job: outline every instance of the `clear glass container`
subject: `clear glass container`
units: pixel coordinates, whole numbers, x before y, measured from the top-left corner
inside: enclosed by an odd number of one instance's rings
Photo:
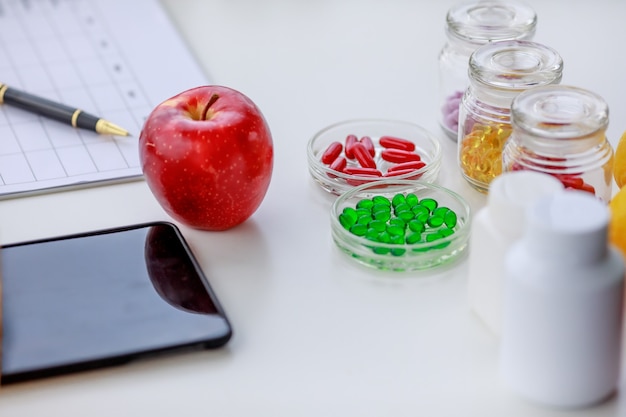
[[[537,18],[535,11],[525,4],[514,1],[499,1],[489,0],[461,3],[451,8],[446,15],[446,42],[439,55],[439,92],[440,124],[450,139],[457,141],[458,115],[460,100],[469,83],[468,76],[468,64],[471,54],[479,47],[491,41],[510,40],[532,40],[535,33]]]
[[[604,99],[596,94],[587,90],[570,86],[558,85],[540,87],[526,91],[514,99],[511,108],[512,133],[504,148],[503,157],[503,171],[531,170],[546,173],[554,176],[561,181],[566,188],[588,191],[607,203],[612,194],[613,160],[614,151],[605,135],[609,120],[608,106]]]
[[[458,148],[458,162],[463,177],[476,189],[482,192],[487,192],[490,182],[502,172],[502,152],[506,141],[511,134],[510,109],[513,99],[524,91],[540,86],[561,83],[563,63],[559,54],[553,49],[541,44],[529,41],[501,41],[490,43],[479,48],[471,55],[469,65],[470,85],[462,98],[459,117]]]
[[[332,205],[330,213],[332,237],[338,248],[356,262],[372,268],[388,271],[415,271],[426,270],[452,263],[460,259],[466,253],[471,224],[471,208],[465,199],[453,191],[435,184],[419,181],[388,178],[355,187],[339,196]],[[380,203],[380,199],[387,200],[387,207]],[[364,204],[365,200],[369,200],[369,205]],[[352,216],[352,222],[347,220]]]
[[[439,139],[429,131],[413,123],[399,120],[371,119],[355,119],[336,123],[326,127],[315,134],[309,141],[307,145],[307,155],[309,171],[314,180],[325,190],[336,195],[342,194],[358,185],[380,180],[384,178],[418,180],[426,182],[436,182],[442,165],[442,149]],[[425,164],[420,168],[409,170],[393,170],[402,164],[387,161],[383,154],[386,148],[381,144],[380,139],[384,136],[390,136],[408,141],[412,144],[413,152],[419,155],[421,161]],[[353,155],[349,156],[347,150],[347,140],[348,136],[354,136],[361,141],[367,136],[371,141],[373,146],[372,150],[374,163],[379,172],[379,176],[363,173],[350,172],[350,168],[358,168],[361,164]],[[334,167],[332,163],[326,163],[321,159],[331,144],[338,142],[343,145],[342,150],[335,158],[345,160],[345,165],[341,168]]]

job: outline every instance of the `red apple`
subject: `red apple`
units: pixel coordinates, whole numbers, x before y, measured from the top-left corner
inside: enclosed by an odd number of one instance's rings
[[[167,213],[175,219],[189,226],[206,230],[226,230],[243,222],[253,214],[262,202],[270,183],[273,165],[273,143],[269,127],[258,107],[244,94],[227,87],[210,85],[187,90],[159,104],[150,114],[144,124],[139,140],[139,154],[144,176],[151,191]]]

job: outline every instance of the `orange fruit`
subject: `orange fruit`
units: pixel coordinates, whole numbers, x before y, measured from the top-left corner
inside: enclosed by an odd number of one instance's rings
[[[626,259],[626,187],[619,190],[612,199],[609,204],[611,215],[609,226],[609,241],[620,250]]]
[[[618,187],[622,189],[622,186],[626,184],[626,132],[621,136],[621,137],[615,150],[614,161],[614,178]]]

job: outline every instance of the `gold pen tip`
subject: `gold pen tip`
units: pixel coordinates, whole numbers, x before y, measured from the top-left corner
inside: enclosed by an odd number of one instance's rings
[[[131,136],[129,132],[121,127],[103,119],[99,119],[96,125],[96,132],[100,134],[104,134],[118,136]]]

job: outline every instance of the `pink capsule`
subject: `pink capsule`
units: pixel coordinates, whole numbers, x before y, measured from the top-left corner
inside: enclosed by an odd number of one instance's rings
[[[346,137],[345,144],[345,153],[346,157],[350,159],[354,159],[355,157],[352,148],[354,144],[358,143],[358,138],[354,135],[351,134]]]
[[[330,164],[337,159],[337,158],[341,153],[343,149],[343,145],[339,142],[335,141],[330,144],[326,149],[322,155],[321,158],[322,163],[326,164]]]
[[[365,176],[380,177],[382,176],[382,172],[375,168],[361,167],[357,167],[353,166],[351,167],[346,167],[343,172],[350,175]]]
[[[360,142],[366,149],[372,157],[374,157],[376,152],[374,144],[370,136],[363,136],[360,140]]]
[[[347,165],[347,161],[343,156],[339,156],[330,164],[329,168],[332,170],[339,172],[343,172]],[[334,174],[328,172],[328,176],[331,178],[335,178],[338,177]]]
[[[408,169],[413,170],[417,170],[422,168],[426,166],[425,162],[421,161],[411,161],[407,162],[399,163],[388,168],[387,172],[390,172],[406,170]]]
[[[421,157],[416,153],[404,150],[389,148],[391,149],[384,149],[381,153],[381,158],[389,162],[398,163],[402,163],[412,161],[420,161]]]
[[[354,156],[362,167],[369,168],[376,168],[376,162],[367,150],[364,145],[358,142],[351,146],[352,153],[353,151]]]
[[[409,140],[390,136],[382,136],[379,140],[380,145],[386,148],[397,149],[408,151],[415,151],[415,144]]]

